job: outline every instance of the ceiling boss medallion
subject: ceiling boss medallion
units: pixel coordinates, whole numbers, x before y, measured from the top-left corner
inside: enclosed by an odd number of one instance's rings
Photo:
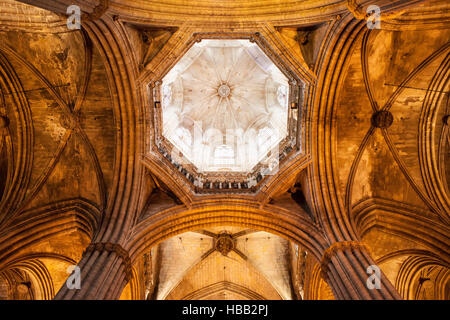
[[[392,113],[389,111],[383,110],[375,112],[372,116],[371,121],[373,126],[377,128],[381,128],[384,129],[389,128],[392,124],[394,119]]]
[[[229,252],[230,252],[235,248],[235,244],[234,240],[230,234],[226,233],[222,233],[220,234],[219,234],[217,239],[216,242],[216,250],[220,252],[222,255],[227,256]]]
[[[218,89],[218,94],[220,97],[225,98],[229,97],[231,91],[230,87],[226,84],[222,84]]]
[[[155,86],[153,95],[156,107],[161,113],[161,124],[162,144],[158,145],[159,151],[181,171],[197,188],[222,190],[250,189],[278,167],[279,160],[292,151],[297,139],[296,131],[299,111],[288,107],[294,102],[299,103],[299,85],[304,85],[278,64],[274,63],[255,41],[247,39],[204,39],[194,43],[181,58],[162,78]]]

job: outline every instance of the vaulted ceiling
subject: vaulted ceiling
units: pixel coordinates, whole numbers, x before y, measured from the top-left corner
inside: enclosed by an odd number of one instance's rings
[[[207,39],[193,45],[174,67],[162,78],[161,93],[161,102],[163,122],[163,135],[173,143],[197,168],[199,172],[218,171],[229,171],[248,172],[287,135],[289,86],[288,79],[274,64],[255,43],[245,40],[211,40]]]
[[[194,296],[201,293],[202,298],[206,298],[211,294],[241,294],[247,299],[292,299],[290,271],[289,245],[288,241],[277,236],[268,233],[228,226],[212,228],[208,230],[199,230],[178,235],[161,243],[160,250],[161,259],[156,297],[160,299],[190,299],[189,295]],[[229,251],[217,245],[224,235],[229,235],[234,247]],[[247,289],[243,292],[233,290],[234,286]],[[204,288],[211,287],[211,291]]]
[[[52,299],[65,280],[67,266],[79,261],[89,242],[119,242],[129,253],[135,276],[124,292],[131,297],[144,298],[144,256],[155,250],[153,284],[146,287],[154,298],[299,298],[300,288],[307,298],[331,298],[331,290],[319,276],[320,260],[324,250],[336,241],[360,240],[370,248],[371,255],[404,298],[448,297],[450,185],[449,91],[450,13],[449,1],[377,1],[384,10],[380,29],[368,29],[364,20],[366,1],[269,1],[195,1],[195,5],[179,0],[147,1],[139,0],[75,1],[83,10],[83,29],[68,32],[65,12],[70,1],[60,0],[5,0],[0,3],[0,294],[16,282],[16,296]],[[155,85],[204,34],[220,39],[256,37],[266,42],[276,56],[305,83],[304,101],[296,127],[297,138],[293,150],[283,153],[277,173],[266,176],[254,190],[218,190],[198,192],[185,173],[157,149],[155,140],[161,133],[153,100]],[[248,230],[257,231],[236,239],[237,249],[226,256],[214,249],[214,236],[224,231],[234,234]],[[202,279],[202,270],[210,274],[224,266],[233,270],[231,279],[215,273],[216,278]],[[308,255],[303,262],[291,252],[299,244]],[[31,291],[17,285],[23,282],[42,289]],[[267,250],[262,255],[256,243],[265,243]],[[237,276],[242,272],[249,273],[250,282]],[[50,274],[45,282],[35,274]],[[298,267],[307,274],[299,280]],[[432,287],[422,280],[434,278]],[[235,118],[239,122],[249,122],[248,118]]]

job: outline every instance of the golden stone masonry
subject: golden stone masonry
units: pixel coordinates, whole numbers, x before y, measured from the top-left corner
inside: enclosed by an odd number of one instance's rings
[[[450,300],[450,293],[450,2],[446,0],[197,0],[1,0],[0,5],[0,300]],[[200,307],[189,301],[183,314],[214,316],[226,311],[207,305]],[[251,302],[245,307],[233,304],[233,312],[250,312]],[[263,314],[273,315],[267,304]]]

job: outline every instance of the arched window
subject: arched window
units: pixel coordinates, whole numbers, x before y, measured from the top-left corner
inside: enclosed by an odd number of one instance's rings
[[[282,107],[286,107],[288,104],[288,88],[285,86],[279,86],[277,90],[277,99],[279,103]]]
[[[192,138],[191,134],[188,129],[182,127],[178,127],[175,131],[174,139],[175,144],[181,148],[186,152],[190,152],[192,147]]]
[[[234,149],[231,147],[227,145],[221,145],[217,147],[216,147],[214,151],[214,165],[218,166],[221,165],[232,165],[235,163],[234,154]]]
[[[167,106],[171,103],[172,99],[172,89],[171,85],[166,85],[162,87],[162,100],[163,106]]]
[[[268,147],[269,149],[272,142],[272,141],[276,140],[274,129],[267,127],[264,128],[259,130],[257,137],[257,141],[259,149],[260,150],[268,150]]]

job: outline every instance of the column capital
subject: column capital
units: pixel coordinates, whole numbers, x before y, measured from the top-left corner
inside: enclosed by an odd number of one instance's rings
[[[115,243],[105,242],[99,242],[95,243],[92,243],[84,250],[83,255],[89,252],[96,251],[105,251],[112,252],[116,253],[122,260],[122,264],[123,263],[125,267],[125,271],[127,276],[127,280],[130,280],[132,276],[132,265],[131,260],[127,251],[120,245]]]
[[[324,279],[327,277],[328,265],[332,257],[339,251],[349,250],[353,250],[357,249],[360,250],[364,250],[370,254],[370,249],[363,243],[359,241],[340,241],[334,243],[327,248],[324,252],[321,261],[321,272]]]

